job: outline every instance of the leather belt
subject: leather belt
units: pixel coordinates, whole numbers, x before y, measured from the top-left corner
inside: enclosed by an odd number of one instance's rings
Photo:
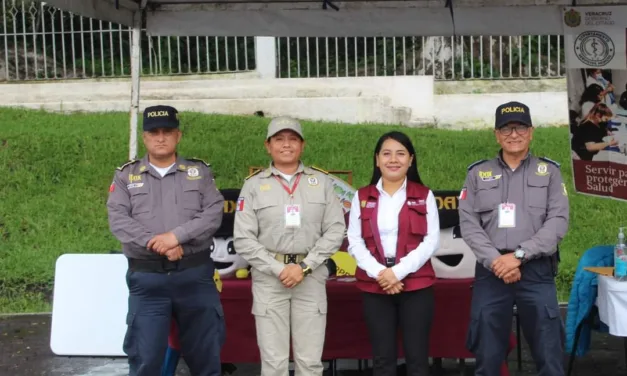
[[[393,257],[387,257],[383,260],[385,260],[385,266],[389,268],[390,267],[394,266],[396,263],[396,259]]]
[[[177,261],[170,261],[166,258],[158,259],[135,259],[129,258],[128,260],[129,270],[137,272],[167,273],[169,272],[180,271],[202,265],[211,262],[210,251],[202,251],[200,252],[188,255]]]
[[[502,255],[511,253],[515,252],[515,250],[503,249],[499,249],[498,252]]]

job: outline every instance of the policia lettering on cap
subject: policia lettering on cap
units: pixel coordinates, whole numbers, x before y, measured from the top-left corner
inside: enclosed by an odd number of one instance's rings
[[[555,281],[558,259],[557,247],[569,228],[569,205],[558,163],[546,158],[533,156],[528,148],[534,131],[528,106],[518,102],[510,102],[497,107],[495,115],[495,137],[501,148],[496,158],[476,162],[470,165],[459,202],[460,227],[465,241],[470,246],[477,258],[471,310],[471,319],[467,339],[467,348],[476,355],[476,376],[499,376],[501,363],[506,359],[509,337],[511,332],[513,304],[517,306],[524,335],[530,347],[539,376],[563,376],[563,325],[559,311]]]
[[[295,365],[295,376],[321,376],[323,372],[321,357],[325,338],[327,305],[326,286],[328,271],[325,263],[341,246],[346,228],[343,211],[327,172],[317,168],[305,166],[300,160],[305,144],[300,123],[292,118],[282,117],[271,120],[264,145],[272,160],[270,166],[253,174],[246,179],[241,191],[234,222],[234,248],[252,267],[252,284],[253,302],[252,313],[255,317],[257,337],[260,352],[262,376],[283,376],[288,374],[291,341]]]
[[[155,106],[144,109],[143,140],[147,153],[142,159],[130,161],[117,169],[110,187],[107,205],[111,232],[122,244],[123,253],[128,259],[127,284],[130,292],[128,304],[127,329],[123,349],[128,356],[130,376],[160,376],[167,347],[172,316],[176,319],[180,332],[181,346],[192,375],[221,375],[220,350],[225,338],[225,327],[219,295],[213,279],[214,267],[209,251],[212,237],[222,223],[224,199],[217,189],[208,164],[198,159],[183,158],[177,155],[177,146],[182,136],[177,110],[168,106]]]

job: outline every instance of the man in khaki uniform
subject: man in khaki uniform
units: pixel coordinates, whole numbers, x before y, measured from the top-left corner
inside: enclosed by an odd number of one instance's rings
[[[234,245],[236,252],[246,259],[252,267],[253,312],[256,322],[257,339],[262,363],[261,376],[284,376],[288,374],[288,367],[291,329],[296,376],[314,375],[319,376],[324,372],[321,359],[325,336],[327,307],[326,284],[328,273],[325,263],[339,248],[343,240],[346,226],[341,204],[334,193],[332,183],[326,172],[316,168],[305,167],[300,160],[304,145],[302,129],[298,121],[290,118],[276,118],[269,124],[265,146],[272,159],[270,167],[251,175],[245,181],[238,202],[234,225]]]

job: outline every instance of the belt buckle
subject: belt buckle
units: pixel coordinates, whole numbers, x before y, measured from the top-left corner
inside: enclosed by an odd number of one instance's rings
[[[385,258],[386,267],[391,267],[395,265],[395,259],[393,258]]]
[[[284,260],[284,264],[297,264],[297,255],[293,254],[284,254],[283,256]]]
[[[173,271],[178,269],[179,265],[179,261],[171,261],[166,258],[162,260],[162,267],[165,272],[168,272]]]

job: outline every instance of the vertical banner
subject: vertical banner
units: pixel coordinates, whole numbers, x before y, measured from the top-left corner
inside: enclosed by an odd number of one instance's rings
[[[566,60],[570,129],[570,142],[575,190],[579,193],[622,200],[627,200],[627,51],[626,47],[627,33],[627,6],[587,6],[585,7],[566,7],[563,11],[564,44]]]

